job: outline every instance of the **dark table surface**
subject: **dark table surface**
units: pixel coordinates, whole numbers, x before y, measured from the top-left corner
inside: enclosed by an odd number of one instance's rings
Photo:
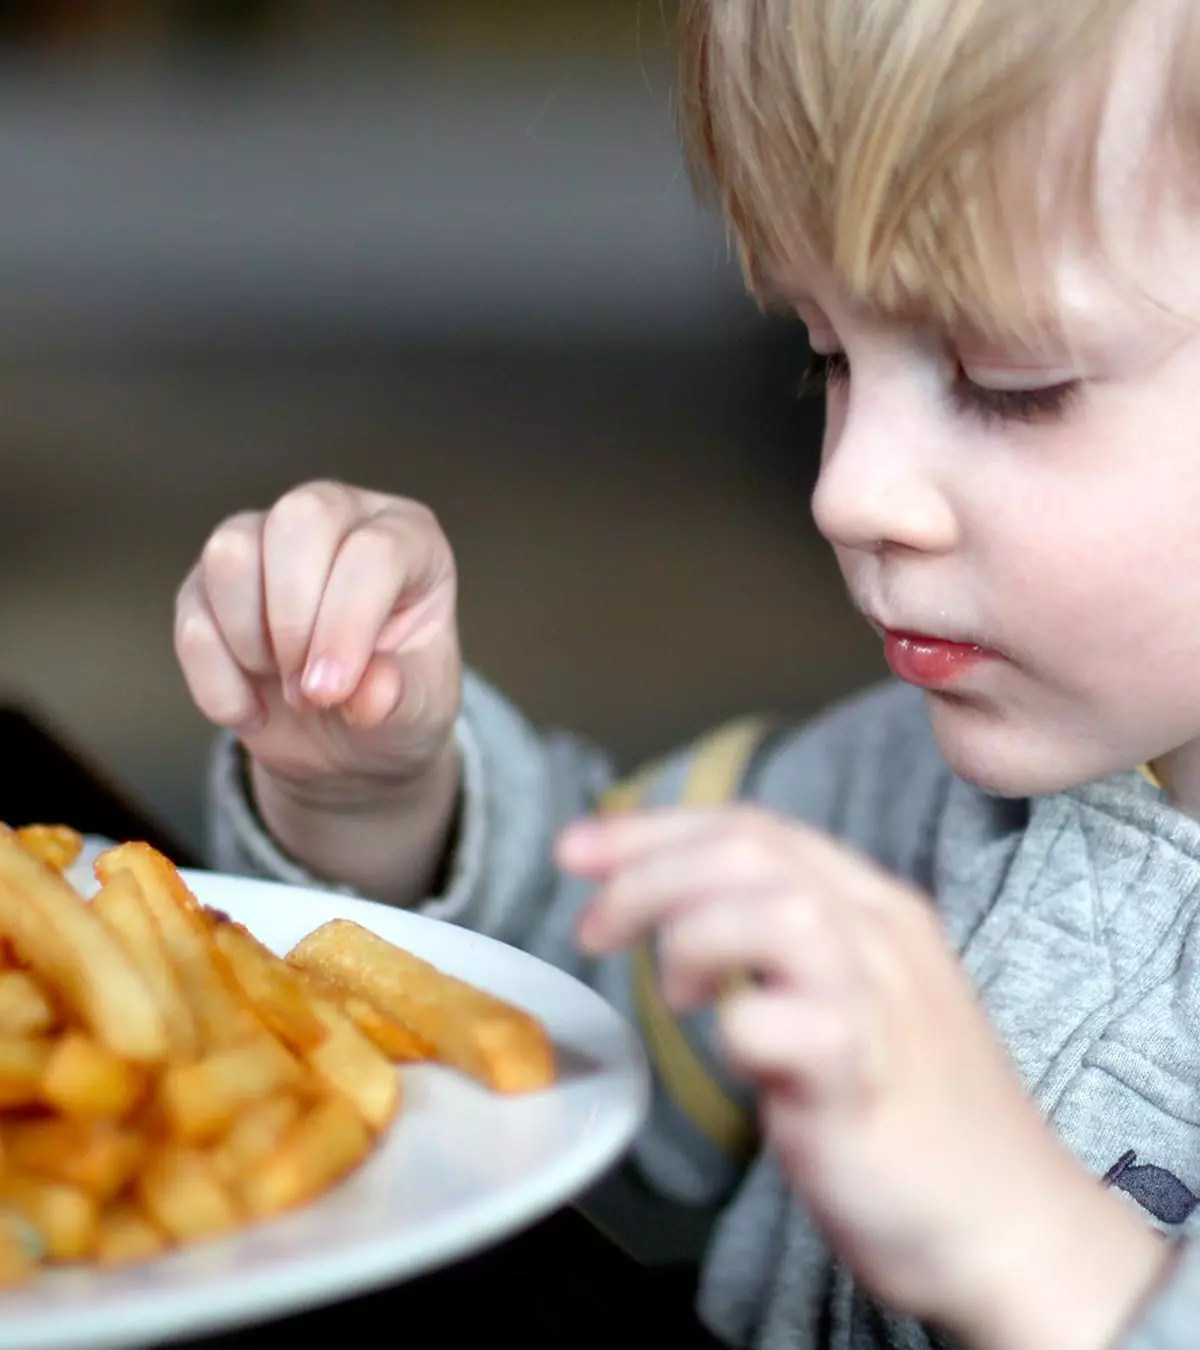
[[[695,1276],[690,1266],[649,1268],[635,1262],[575,1210],[567,1207],[490,1251],[409,1282],[277,1320],[174,1345],[199,1350],[265,1350],[306,1340],[311,1344],[340,1343],[355,1350],[386,1338],[434,1337],[449,1350],[471,1343],[518,1344],[524,1350],[659,1345],[675,1350],[710,1350],[718,1344],[700,1326],[692,1310]],[[27,708],[10,705],[0,707],[0,819],[12,825],[61,821],[83,832],[114,839],[145,839],[186,867],[199,861],[146,812],[107,781],[104,773]]]

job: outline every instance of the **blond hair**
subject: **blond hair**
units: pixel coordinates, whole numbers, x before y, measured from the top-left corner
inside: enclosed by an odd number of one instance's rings
[[[766,273],[786,269],[798,245],[831,269],[850,297],[880,313],[1027,339],[1048,317],[1040,308],[1049,290],[1041,270],[1047,236],[1067,225],[1087,231],[1095,215],[1095,153],[1113,63],[1125,22],[1143,0],[682,0],[678,104],[686,150],[695,178],[714,192],[730,223],[751,289],[762,298]],[[1176,134],[1195,125],[1195,70],[1181,66],[1162,86],[1162,113]],[[1070,143],[1038,182],[1053,106],[1069,88]]]

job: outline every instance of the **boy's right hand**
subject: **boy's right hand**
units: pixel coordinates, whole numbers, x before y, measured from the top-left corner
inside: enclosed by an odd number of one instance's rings
[[[452,732],[462,685],[456,618],[456,572],[452,550],[433,513],[417,502],[323,481],[293,489],[266,512],[230,517],[214,531],[177,597],[175,646],[192,696],[209,720],[236,733],[260,771],[297,793],[361,801],[417,786],[452,754]]]

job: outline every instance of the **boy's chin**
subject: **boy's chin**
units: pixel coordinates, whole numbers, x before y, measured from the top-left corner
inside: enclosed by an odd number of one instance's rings
[[[934,739],[941,755],[956,776],[990,794],[1001,797],[1017,798],[1046,795],[1086,782],[1104,772],[1099,767],[1078,763],[1079,756],[1037,727],[1017,723],[1002,714],[933,695],[926,699]]]

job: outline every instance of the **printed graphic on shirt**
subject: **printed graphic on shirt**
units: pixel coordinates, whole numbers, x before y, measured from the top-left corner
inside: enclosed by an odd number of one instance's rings
[[[1195,1196],[1185,1184],[1171,1172],[1152,1164],[1136,1164],[1137,1151],[1129,1150],[1121,1156],[1105,1175],[1104,1182],[1123,1192],[1154,1218],[1167,1225],[1178,1226],[1185,1222],[1200,1203],[1200,1197]]]

